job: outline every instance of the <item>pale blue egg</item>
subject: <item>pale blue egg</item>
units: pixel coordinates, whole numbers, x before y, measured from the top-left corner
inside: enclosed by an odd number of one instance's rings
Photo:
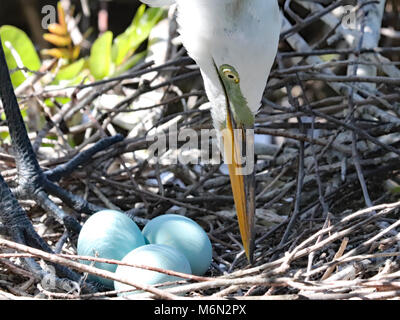
[[[190,265],[185,256],[174,248],[166,245],[160,245],[150,244],[135,249],[127,254],[122,260],[122,262],[160,268],[188,274],[191,274],[191,270]],[[184,279],[179,277],[168,275],[164,273],[138,268],[121,265],[119,265],[116,270],[116,276],[121,276],[139,284],[153,285],[168,282],[179,281]],[[128,285],[114,280],[114,286],[116,290],[121,290],[134,289],[134,287]],[[137,291],[131,293],[137,293]]]
[[[77,249],[78,255],[91,256],[95,256],[102,258],[120,260],[129,252],[138,247],[145,245],[145,240],[139,228],[136,223],[123,213],[115,210],[103,210],[94,214],[85,222],[79,235]],[[97,281],[110,288],[113,286],[113,281],[100,277],[90,275],[87,279]],[[95,263],[95,267],[108,271],[115,272],[117,265],[104,263]],[[81,261],[89,266],[92,262],[88,261]]]
[[[153,219],[147,223],[142,232],[146,239],[152,244],[164,244],[175,248],[186,256],[191,266],[192,273],[196,275],[203,275],[208,269],[212,260],[212,248],[211,243],[205,231],[194,221],[190,218],[174,214],[164,214]]]

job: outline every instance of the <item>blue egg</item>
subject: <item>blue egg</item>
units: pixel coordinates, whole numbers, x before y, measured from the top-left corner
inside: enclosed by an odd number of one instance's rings
[[[94,214],[85,222],[79,235],[77,249],[78,255],[90,256],[109,259],[120,260],[129,252],[138,247],[145,245],[145,240],[139,228],[136,223],[123,213],[115,210],[103,210]],[[112,280],[107,279],[93,275],[89,275],[88,279],[99,282],[107,287],[112,288],[113,284]],[[101,263],[96,262],[94,266],[107,271],[115,272],[117,265],[113,264]],[[92,262],[88,261],[81,261],[89,266]]]
[[[150,244],[135,249],[127,254],[122,260],[122,262],[160,268],[184,273],[191,274],[190,264],[184,255],[172,247],[165,245],[160,245]],[[140,284],[153,285],[167,282],[183,280],[183,278],[177,277],[154,271],[121,265],[118,265],[116,272],[116,276],[122,276],[136,283]],[[115,281],[114,282],[114,286],[116,290],[121,290],[134,289],[134,287]],[[137,293],[141,291],[135,291],[131,293]]]
[[[212,260],[212,248],[211,243],[206,233],[196,222],[189,218],[174,214],[164,214],[153,219],[147,223],[142,232],[146,239],[152,244],[164,244],[175,248],[186,256],[191,266],[192,273],[196,275],[203,275],[208,269]]]

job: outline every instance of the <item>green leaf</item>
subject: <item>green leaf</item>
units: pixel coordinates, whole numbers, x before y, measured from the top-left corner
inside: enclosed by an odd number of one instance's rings
[[[165,9],[159,8],[149,8],[141,15],[139,19],[133,19],[132,24],[131,26],[136,29],[137,36],[143,39],[142,41],[147,38],[150,33],[151,29],[155,26],[164,15],[166,13]]]
[[[61,105],[63,105],[69,103],[71,100],[71,98],[65,97],[57,97],[56,96],[55,101]]]
[[[111,31],[107,31],[97,39],[92,46],[89,61],[89,67],[92,75],[98,80],[102,79],[110,74],[111,66],[111,49],[113,37],[113,33]]]
[[[20,111],[22,116],[24,120],[26,120],[28,116],[27,113],[27,109],[23,108],[21,108]]]
[[[131,24],[132,25],[136,27],[139,26],[140,22],[140,20],[143,16],[146,10],[146,5],[142,4],[143,5],[139,6]]]
[[[123,61],[128,54],[131,48],[130,43],[130,36],[126,32],[116,37],[112,49],[112,60],[117,66],[124,62]]]
[[[134,55],[127,60],[114,72],[113,77],[119,76],[120,75],[127,71],[137,64],[138,62],[146,57],[147,53],[147,51],[144,51]]]
[[[321,60],[326,61],[324,62],[328,62],[331,61],[335,59],[339,59],[340,57],[339,55],[335,54],[328,54],[320,56]]]
[[[137,49],[142,42],[147,39],[152,29],[165,14],[165,10],[160,8],[150,8],[146,10],[144,5],[139,7],[139,8],[131,24],[125,31],[115,39],[112,51],[113,62],[118,66],[125,62]]]
[[[394,194],[399,194],[400,192],[400,187],[396,187],[391,190],[389,191]]]
[[[2,41],[8,68],[12,70],[18,67],[17,63],[12,52],[5,43],[10,43],[12,49],[17,55],[18,60],[22,61],[23,66],[33,71],[38,71],[41,65],[41,62],[39,57],[32,42],[29,38],[25,32],[13,26],[7,25],[3,25],[0,29],[0,34]],[[22,71],[18,71],[11,74],[11,79],[14,87],[18,86],[26,80],[25,76]],[[26,73],[30,76],[32,74],[29,72]]]
[[[55,97],[54,99],[59,105],[63,105],[70,102],[71,100],[71,98],[65,97]],[[51,108],[55,107],[55,105],[52,100],[52,99],[47,98],[49,99],[45,99],[44,102],[47,107]]]
[[[0,141],[1,139],[3,143],[7,143],[7,144],[11,143],[11,138],[9,134],[9,132],[0,132]]]
[[[83,58],[79,60],[60,69],[55,78],[56,81],[66,80],[70,80],[74,78],[79,75],[79,74],[82,70],[85,64],[85,59]]]

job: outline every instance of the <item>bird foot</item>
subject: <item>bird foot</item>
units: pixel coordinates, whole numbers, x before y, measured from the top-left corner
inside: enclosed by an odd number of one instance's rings
[[[33,200],[40,206],[48,212],[58,221],[64,225],[68,232],[72,234],[78,234],[81,227],[78,221],[73,217],[65,212],[50,199],[48,195],[54,196],[60,199],[70,208],[79,213],[84,213],[91,214],[104,208],[93,204],[80,197],[58,186],[55,182],[59,181],[61,178],[69,175],[80,166],[83,166],[89,162],[95,154],[124,139],[120,134],[112,137],[106,138],[98,142],[92,147],[80,153],[67,162],[58,166],[53,169],[43,172],[40,168],[27,170],[19,169],[19,186],[11,190],[18,199],[29,199]]]
[[[18,202],[5,182],[1,175],[0,176],[0,206],[0,220],[2,233],[6,233],[13,241],[48,252],[52,253],[50,246],[36,233],[31,222],[25,212],[20,206]],[[57,274],[65,279],[60,278],[54,274],[44,269],[32,258],[24,257],[22,261],[32,273],[42,281],[51,278],[55,288],[65,288],[71,281],[80,283],[78,282],[82,279],[80,275],[61,265],[54,265]],[[95,291],[94,287],[89,284],[86,289],[90,291]]]

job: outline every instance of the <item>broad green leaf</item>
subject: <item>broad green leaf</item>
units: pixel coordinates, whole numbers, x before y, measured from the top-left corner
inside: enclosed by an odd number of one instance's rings
[[[340,58],[340,56],[336,54],[328,54],[320,56],[321,60],[322,60],[326,62],[332,61],[332,60]]]
[[[63,105],[71,101],[71,98],[63,97],[56,97],[55,100],[58,104]],[[51,99],[45,99],[44,102],[47,107],[51,108],[55,106],[55,105]]]
[[[124,62],[113,74],[114,77],[122,74],[130,69],[134,66],[141,60],[145,58],[147,54],[147,51],[144,51],[134,55]]]
[[[9,43],[17,55],[18,60],[22,61],[23,66],[30,70],[35,71],[39,70],[41,63],[40,59],[31,40],[29,38],[25,32],[13,26],[5,25],[0,28],[0,34],[2,41],[8,68],[12,70],[18,67],[17,63],[12,52],[5,43]],[[21,71],[11,73],[11,79],[14,87],[18,86],[27,79]],[[32,74],[28,72],[28,75]]]
[[[114,63],[118,66],[125,62],[136,50],[143,41],[147,39],[152,29],[163,16],[165,14],[165,10],[160,8],[150,8],[146,10],[143,4],[138,10],[131,24],[125,31],[115,39],[112,51]]]
[[[391,190],[389,191],[394,194],[399,194],[400,192],[400,187],[396,187]]]
[[[0,132],[0,141],[1,139],[3,143],[7,144],[11,144],[11,138],[9,134],[9,132]]]
[[[92,75],[98,80],[104,78],[110,74],[111,66],[111,49],[113,37],[113,33],[111,31],[107,31],[96,40],[92,46],[89,61],[89,67]]]
[[[20,111],[22,116],[24,120],[26,120],[28,115],[27,114],[27,109],[25,108],[21,108]]]
[[[63,97],[57,97],[56,96],[55,101],[61,105],[63,105],[69,103],[71,100],[71,98]]]
[[[130,36],[125,31],[124,33],[120,35],[116,38],[112,47],[112,57],[113,61],[117,66],[120,65],[128,54],[131,48],[130,43]]]
[[[90,81],[88,77],[89,71],[88,69],[82,71],[84,72],[79,73],[76,77],[68,81],[66,85],[69,86],[79,85],[82,84],[89,83]]]
[[[79,74],[82,70],[85,64],[85,59],[83,58],[79,60],[60,69],[55,78],[56,81],[66,80],[70,80],[74,78],[79,75]]]
[[[137,38],[140,39],[140,43],[146,39],[149,35],[151,30],[158,22],[163,16],[166,12],[164,9],[160,8],[148,8],[137,21],[135,18],[132,23],[131,27],[135,28]]]
[[[143,16],[146,10],[146,5],[142,4],[138,9],[135,15],[131,24],[132,25],[136,27],[139,26],[140,22],[140,20]]]

